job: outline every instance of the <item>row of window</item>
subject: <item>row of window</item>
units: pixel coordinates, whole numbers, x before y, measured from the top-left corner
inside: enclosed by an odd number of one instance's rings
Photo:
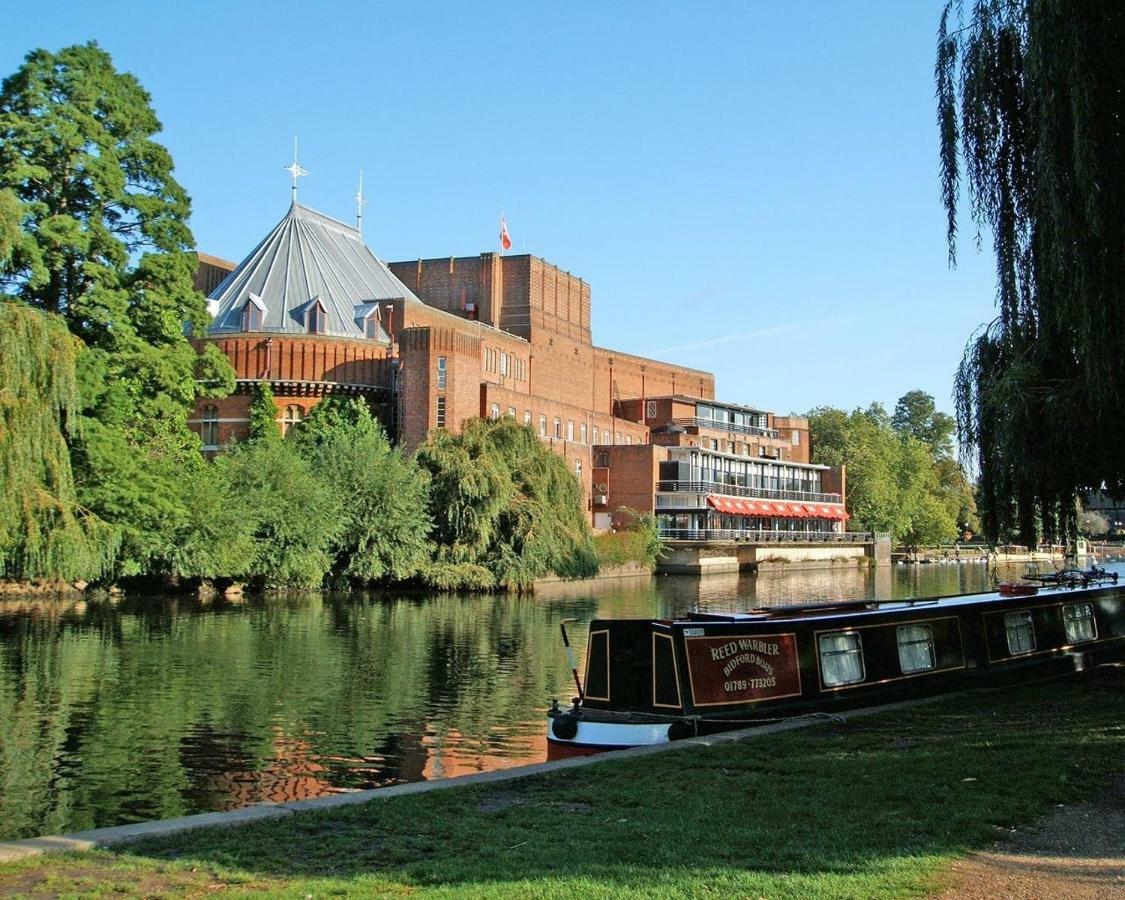
[[[858,631],[847,631],[819,635],[818,646],[823,684],[828,687],[859,683],[865,679],[862,639]],[[924,623],[898,626],[897,641],[900,670],[906,675],[935,669],[936,661],[932,628]],[[1008,650],[1014,656],[1033,652],[1037,646],[1033,620],[1029,609],[1005,614],[1004,621]],[[1063,605],[1063,620],[1067,641],[1072,644],[1095,640],[1097,636],[1096,620],[1090,602]]]
[[[201,429],[200,434],[202,446],[206,448],[218,447],[219,443],[219,417],[217,405],[208,405],[203,408],[201,416]],[[298,424],[303,420],[304,412],[300,406],[293,404],[285,406],[282,418],[282,432],[285,436]]]
[[[752,461],[714,455],[694,450],[689,453],[673,449],[672,454],[681,464],[681,474],[684,470],[683,463],[688,462],[688,472],[679,480],[703,481],[757,489],[795,491],[821,493],[821,470],[782,463]]]
[[[632,444],[632,436],[619,431],[615,433],[610,429],[600,429],[596,426],[590,427],[583,421],[576,424],[574,420],[563,420],[558,417],[553,417],[553,425],[550,424],[548,416],[541,414],[538,420],[538,435],[545,438],[549,437],[584,444]],[[489,417],[494,420],[499,419],[504,413],[499,403],[493,403],[490,408]],[[533,415],[531,410],[525,410],[523,414],[523,423],[529,427],[533,426]],[[595,465],[608,465],[608,456],[603,453],[598,456],[601,462],[595,461]],[[517,408],[509,406],[506,411],[507,417],[517,418]]]
[[[326,310],[322,303],[318,300],[308,307],[305,314],[305,326],[309,334],[323,334],[327,333],[328,318]],[[244,307],[242,314],[241,325],[243,331],[252,332],[260,331],[263,323],[264,311],[252,301],[248,301]],[[364,335],[370,339],[376,339],[380,337],[380,330],[379,319],[374,310],[364,318]]]
[[[486,347],[483,351],[483,366],[485,371],[496,373],[504,377],[510,377],[519,382],[525,381],[527,376],[527,362],[518,356],[493,348]]]

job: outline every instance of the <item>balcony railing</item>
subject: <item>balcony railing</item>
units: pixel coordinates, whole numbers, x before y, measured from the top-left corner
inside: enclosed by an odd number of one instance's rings
[[[670,419],[668,424],[686,427],[699,427],[728,432],[751,435],[775,439],[780,439],[780,434],[778,430],[756,426],[745,425],[699,417],[680,417]]]
[[[678,492],[709,493],[769,500],[786,500],[802,502],[838,504],[842,502],[841,494],[801,491],[769,489],[731,484],[714,481],[695,481],[668,480],[658,482],[657,488],[658,492]]]
[[[770,530],[738,529],[682,529],[660,527],[660,535],[662,539],[672,541],[680,540],[689,541],[733,541],[757,543],[841,543],[848,544],[873,542],[874,537],[870,532],[834,532],[826,531],[804,532],[793,532]]]

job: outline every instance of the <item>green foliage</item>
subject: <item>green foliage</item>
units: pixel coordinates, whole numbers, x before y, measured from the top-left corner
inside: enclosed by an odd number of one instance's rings
[[[1014,532],[1023,544],[1033,544],[1041,534],[1058,541],[1074,534],[1076,497],[1103,484],[1116,496],[1125,488],[1125,304],[1120,303],[1125,273],[1125,173],[1121,163],[1121,124],[1125,114],[1125,12],[1111,0],[1079,4],[1055,0],[976,0],[965,14],[960,3],[948,2],[941,18],[935,67],[941,142],[941,175],[951,262],[955,260],[959,202],[965,196],[978,236],[986,230],[995,250],[998,316],[970,339],[956,379],[957,418],[963,447],[976,450],[984,532],[995,541]]]
[[[237,570],[225,573],[271,587],[319,587],[332,564],[332,550],[344,529],[338,496],[326,482],[318,477],[290,443],[277,440],[258,440],[240,444],[219,455],[214,464],[220,488],[218,493],[237,507],[248,536],[248,552]]]
[[[1079,533],[1087,537],[1101,537],[1110,533],[1110,525],[1106,517],[1095,511],[1084,510],[1080,512],[1078,518],[1078,527]]]
[[[813,463],[847,467],[847,504],[853,529],[890,532],[896,541],[912,545],[934,544],[954,539],[963,526],[976,527],[973,494],[962,469],[945,450],[949,435],[943,440],[942,414],[932,410],[932,397],[914,390],[900,399],[892,419],[879,404],[849,413],[833,408],[817,408],[809,413]]]
[[[641,514],[633,510],[623,508],[618,512],[630,514],[627,526],[614,531],[596,535],[594,539],[596,552],[600,567],[627,565],[633,563],[651,570],[655,568],[657,560],[664,547],[655,517],[651,515]]]
[[[279,440],[281,436],[281,431],[277,420],[278,412],[274,395],[268,382],[260,381],[255,384],[253,397],[250,404],[249,413],[249,436],[251,440]]]
[[[953,437],[956,425],[954,418],[948,414],[937,411],[933,396],[921,390],[911,390],[897,401],[891,421],[893,427],[898,433],[911,436],[927,444],[936,457],[951,457],[953,453]]]
[[[95,579],[109,572],[120,537],[117,530],[82,508],[78,502],[65,435],[75,427],[79,392],[75,365],[82,345],[70,335],[61,319],[15,303],[0,303],[0,560],[0,577],[15,579]]]
[[[5,264],[10,257],[15,246],[22,237],[20,227],[21,205],[17,196],[11,190],[0,190],[0,268]]]
[[[537,578],[552,573],[569,578],[589,577],[598,571],[590,528],[583,507],[581,487],[565,462],[542,444],[530,429],[506,418],[494,421],[470,420],[460,435],[436,431],[417,453],[418,464],[431,475],[430,509],[436,564],[472,564],[492,572],[499,586],[526,589]]]
[[[290,437],[297,453],[303,457],[315,475],[334,493],[342,527],[332,547],[335,560],[333,571],[340,578],[353,583],[411,579],[429,558],[427,535],[430,529],[427,482],[415,463],[391,445],[365,403],[358,399],[344,401],[331,397],[318,404]]]

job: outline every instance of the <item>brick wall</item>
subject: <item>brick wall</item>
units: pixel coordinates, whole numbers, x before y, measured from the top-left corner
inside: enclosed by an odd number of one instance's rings
[[[789,416],[774,416],[770,415],[770,426],[778,430],[781,437],[781,443],[788,448],[789,454],[788,458],[792,461],[806,463],[810,462],[811,448],[808,421],[805,417]]]
[[[593,349],[593,387],[595,407],[609,413],[611,399],[624,400],[653,396],[667,396],[675,394],[714,400],[714,378],[712,374],[603,348],[597,347]]]
[[[212,336],[207,339],[221,350],[231,362],[238,379],[264,379],[290,381],[327,382],[356,385],[389,387],[388,345],[371,341],[318,335],[291,335],[262,333],[231,336]]]
[[[669,457],[666,448],[654,445],[611,446],[595,448],[595,461],[609,464],[595,468],[598,484],[605,484],[607,501],[603,506],[595,507],[595,511],[607,511],[611,513],[614,527],[620,527],[627,523],[628,518],[617,511],[623,507],[650,514],[655,510],[655,487],[659,474],[659,463]]]

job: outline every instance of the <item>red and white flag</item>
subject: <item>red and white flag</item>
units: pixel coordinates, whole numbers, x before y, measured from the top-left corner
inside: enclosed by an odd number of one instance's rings
[[[500,243],[503,250],[508,250],[511,248],[512,244],[505,218],[502,213],[500,220],[500,229],[499,233]]]

